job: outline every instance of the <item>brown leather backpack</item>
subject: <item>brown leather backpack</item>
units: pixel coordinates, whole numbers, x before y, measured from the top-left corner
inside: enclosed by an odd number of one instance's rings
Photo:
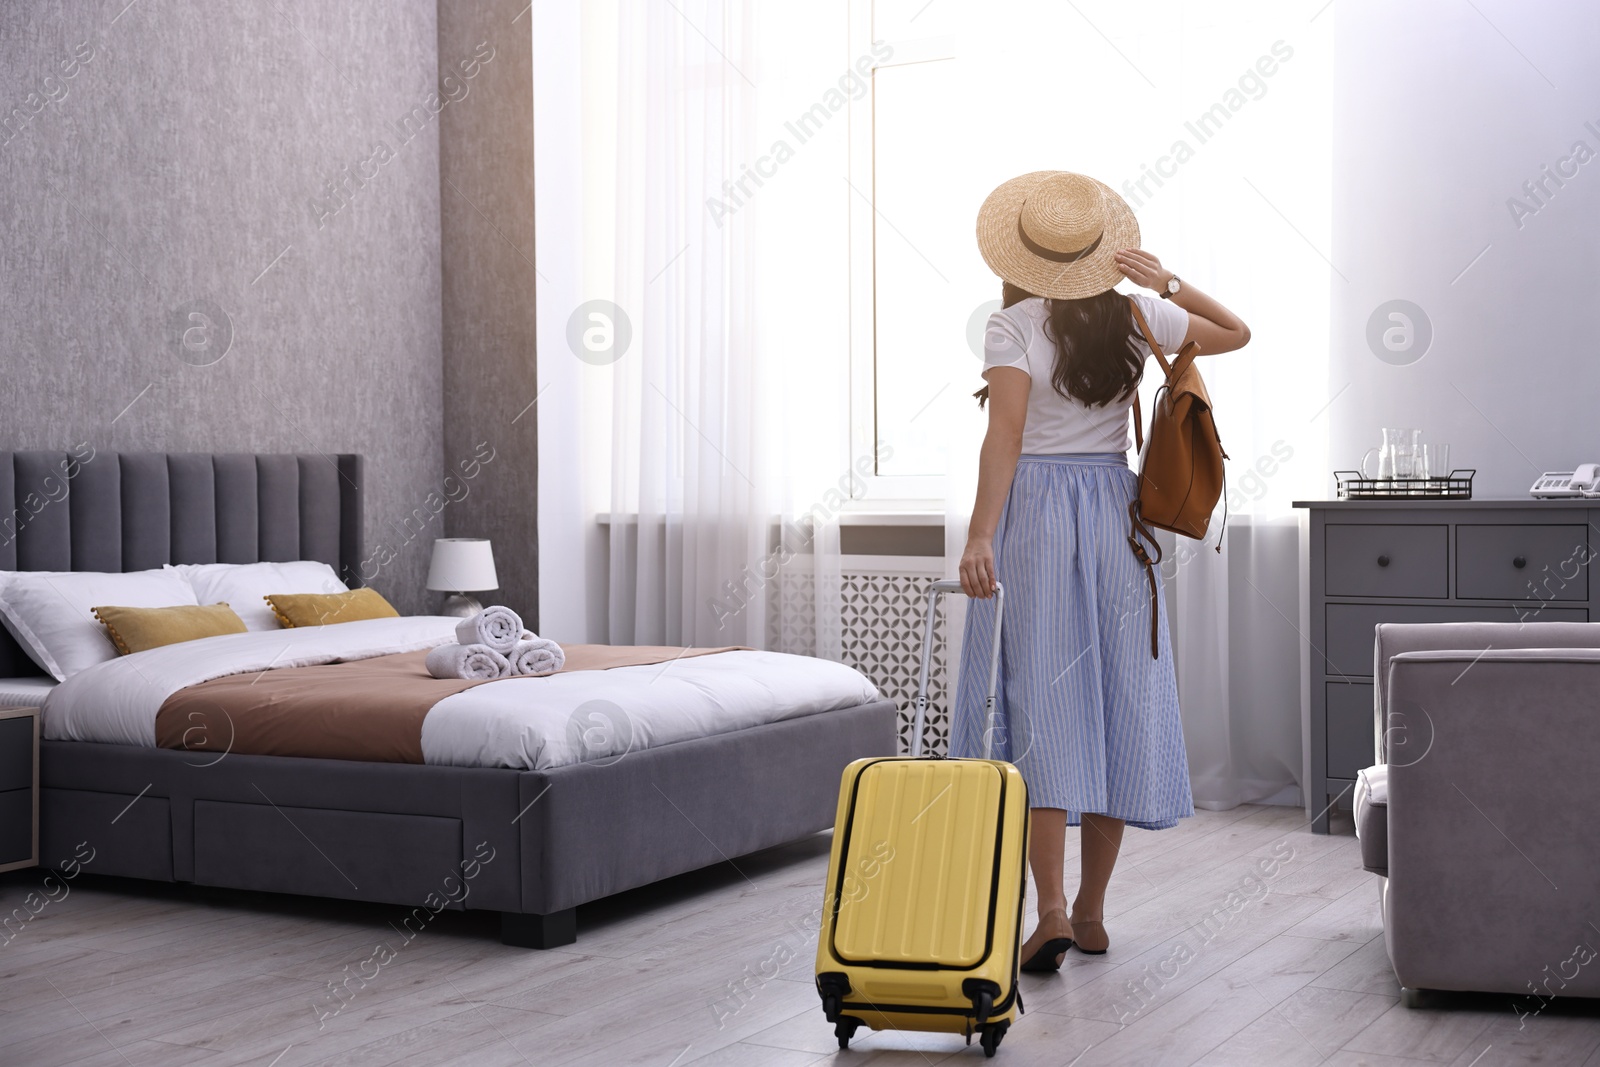
[[[1134,318],[1151,351],[1165,373],[1165,381],[1157,393],[1149,431],[1149,449],[1145,449],[1142,412],[1136,393],[1133,404],[1134,431],[1141,456],[1136,499],[1129,504],[1131,527],[1128,541],[1146,571],[1151,595],[1151,657],[1158,658],[1158,604],[1155,566],[1161,562],[1162,551],[1149,527],[1155,527],[1196,539],[1205,538],[1211,515],[1225,488],[1224,462],[1228,457],[1221,445],[1206,388],[1194,363],[1200,347],[1195,341],[1183,346],[1170,364],[1157,343],[1136,301],[1130,297]],[[1139,540],[1141,534],[1155,552],[1153,557]]]

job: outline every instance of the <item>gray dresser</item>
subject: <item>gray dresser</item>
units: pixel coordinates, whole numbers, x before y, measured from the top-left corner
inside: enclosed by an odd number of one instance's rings
[[[1375,762],[1375,721],[1373,704],[1374,628],[1380,622],[1509,621],[1588,621],[1590,617],[1590,529],[1600,517],[1600,501],[1542,501],[1525,498],[1458,501],[1295,501],[1301,512],[1302,717],[1307,809],[1314,832],[1327,833],[1330,803],[1349,808],[1356,771]]]

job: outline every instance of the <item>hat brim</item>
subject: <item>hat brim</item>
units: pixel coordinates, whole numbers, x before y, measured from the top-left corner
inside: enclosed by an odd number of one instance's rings
[[[1000,185],[987,197],[978,214],[977,239],[982,259],[997,276],[1035,295],[1058,299],[1083,299],[1109,290],[1125,277],[1114,261],[1117,250],[1139,247],[1141,238],[1136,217],[1123,198],[1108,186],[1096,180],[1105,196],[1106,215],[1102,239],[1094,252],[1069,264],[1054,262],[1030,251],[1023,243],[1017,224],[1025,201],[1038,184],[1062,171],[1036,171],[1016,177]]]

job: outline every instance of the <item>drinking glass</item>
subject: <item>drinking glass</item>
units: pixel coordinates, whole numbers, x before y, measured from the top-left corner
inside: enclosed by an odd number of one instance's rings
[[[1417,429],[1383,429],[1385,448],[1392,450],[1394,477],[1398,479],[1421,477],[1425,476],[1420,469],[1421,459],[1421,431]]]
[[[1451,447],[1446,443],[1427,443],[1422,446],[1422,469],[1419,476],[1426,478],[1430,487],[1444,489],[1451,471],[1449,456]]]

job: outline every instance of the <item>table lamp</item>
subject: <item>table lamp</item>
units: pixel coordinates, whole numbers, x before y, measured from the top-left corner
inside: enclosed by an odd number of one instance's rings
[[[482,604],[468,592],[489,591],[499,588],[490,540],[482,538],[441,538],[435,540],[426,585],[429,590],[449,593],[440,611],[443,615],[468,618],[482,610]]]

